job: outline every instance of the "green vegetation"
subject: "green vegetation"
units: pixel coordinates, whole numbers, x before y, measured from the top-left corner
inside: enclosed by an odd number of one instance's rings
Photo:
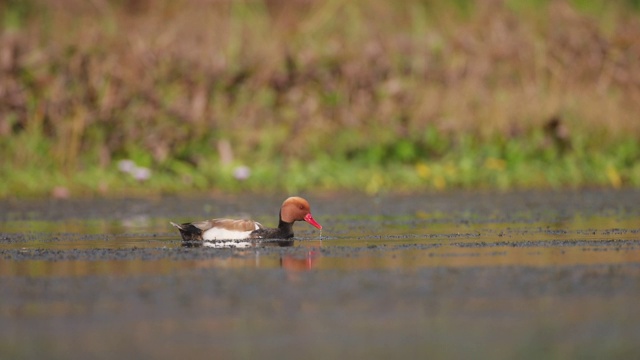
[[[208,190],[231,191],[280,191],[357,189],[367,191],[469,188],[640,186],[640,26],[638,0],[513,1],[357,0],[133,1],[20,0],[0,3],[0,196],[144,194]],[[131,160],[152,173],[123,172],[121,160]]]

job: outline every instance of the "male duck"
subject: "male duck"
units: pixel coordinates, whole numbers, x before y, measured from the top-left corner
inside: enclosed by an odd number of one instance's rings
[[[300,197],[290,197],[283,202],[280,210],[279,219],[279,223],[277,228],[266,228],[256,221],[250,220],[216,219],[188,223],[178,224],[171,222],[179,231],[184,241],[246,240],[249,239],[288,239],[293,237],[293,223],[296,221],[305,221],[317,228],[322,230],[322,226],[316,222],[311,213],[308,201]]]

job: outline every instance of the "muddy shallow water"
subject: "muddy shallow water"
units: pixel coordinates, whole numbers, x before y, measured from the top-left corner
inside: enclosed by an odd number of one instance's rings
[[[321,232],[305,223],[295,224],[296,240],[287,244],[269,243],[245,249],[185,248],[168,222],[227,216],[251,216],[266,225],[274,225],[283,196],[242,198],[211,196],[149,199],[0,201],[0,358],[167,358],[204,356],[210,358],[326,358],[330,357],[405,358],[632,358],[640,356],[640,190],[591,190],[554,192],[414,194],[371,197],[345,194],[320,196],[305,195],[311,202],[314,216],[324,227]]]

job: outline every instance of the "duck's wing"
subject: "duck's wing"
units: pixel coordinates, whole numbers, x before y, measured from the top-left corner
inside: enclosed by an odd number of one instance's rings
[[[189,241],[200,240],[235,239],[245,239],[250,237],[252,231],[264,228],[261,224],[252,220],[242,219],[243,220],[229,219],[212,219],[201,221],[188,223],[178,224],[171,222],[172,225],[178,228],[184,240]]]
[[[202,238],[205,240],[239,239],[246,239],[251,237],[251,233],[254,231],[262,228],[261,224],[252,220],[218,219],[213,219],[196,223],[192,223],[192,225],[202,230]]]

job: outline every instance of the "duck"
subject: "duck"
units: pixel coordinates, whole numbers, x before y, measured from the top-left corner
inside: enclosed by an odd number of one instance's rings
[[[195,222],[190,222],[179,224],[170,221],[172,226],[176,227],[179,231],[184,242],[208,242],[211,244],[215,244],[222,240],[250,240],[273,239],[290,239],[294,236],[293,229],[293,224],[297,221],[304,221],[321,230],[322,226],[312,217],[310,206],[308,201],[300,197],[294,196],[286,199],[282,204],[279,214],[279,222],[277,228],[267,228],[258,222],[246,219],[230,219],[220,218]],[[251,246],[249,242],[239,242],[235,244],[241,247]]]

